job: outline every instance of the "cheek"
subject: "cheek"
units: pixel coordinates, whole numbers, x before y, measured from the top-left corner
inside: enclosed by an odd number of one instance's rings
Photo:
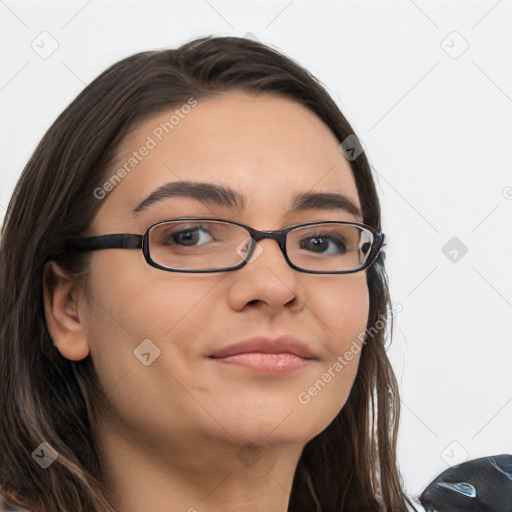
[[[366,329],[369,311],[369,295],[365,273],[357,273],[339,276],[335,278],[336,282],[330,282],[325,288],[318,291],[311,300],[315,302],[315,307],[333,338],[331,348],[342,349],[362,332]]]
[[[165,437],[169,429],[178,432],[188,432],[191,417],[202,418],[202,422],[210,428],[216,427],[201,405],[190,397],[200,382],[193,366],[201,349],[197,342],[208,332],[208,322],[213,317],[211,303],[222,275],[212,275],[206,283],[204,277],[160,272],[149,267],[130,271],[122,270],[134,267],[119,261],[124,255],[111,259],[110,255],[91,267],[91,280],[88,294],[87,315],[84,321],[87,336],[91,349],[91,356],[101,387],[107,399],[106,409],[102,411],[105,418],[131,426],[136,432],[148,434],[153,430]],[[178,416],[175,411],[183,411]]]
[[[92,280],[89,294],[95,314],[127,337],[134,339],[144,338],[152,336],[159,338],[177,326],[206,296],[222,276],[212,274],[208,282],[200,275],[165,272],[150,267],[143,259],[142,253],[135,254],[126,251],[115,254],[113,250],[110,254],[102,254],[91,267]],[[134,264],[136,258],[141,260]]]
[[[91,355],[99,376],[109,381],[119,380],[128,371],[141,364],[135,353],[143,341],[156,354],[161,349],[170,360],[184,359],[180,350],[191,351],[186,343],[179,343],[188,330],[205,328],[190,318],[208,314],[205,310],[206,297],[219,281],[220,276],[213,276],[208,283],[196,276],[166,273],[153,269],[142,260],[140,267],[134,268],[133,255],[119,252],[118,254],[102,254],[91,265],[90,273],[91,277],[88,293],[87,315],[85,319],[86,333],[91,349]]]
[[[327,355],[316,373],[297,395],[297,401],[302,409],[301,417],[307,421],[311,421],[310,430],[316,435],[326,428],[338,414],[346,402],[350,393],[357,373],[369,312],[369,296],[365,273],[342,276],[336,287],[331,285],[315,296],[315,311],[325,326]]]

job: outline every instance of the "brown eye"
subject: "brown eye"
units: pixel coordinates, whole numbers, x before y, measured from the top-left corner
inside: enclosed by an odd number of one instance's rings
[[[315,236],[310,236],[301,240],[299,246],[302,249],[316,253],[328,255],[337,254],[337,255],[346,253],[347,249],[343,240],[338,237],[327,235],[313,235]]]
[[[170,245],[189,246],[189,247],[201,245],[207,243],[213,239],[211,235],[204,228],[198,227],[193,228],[176,230],[174,231],[169,231],[163,235],[161,243],[164,245]]]

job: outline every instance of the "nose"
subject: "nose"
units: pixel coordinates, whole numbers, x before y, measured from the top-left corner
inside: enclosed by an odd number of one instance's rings
[[[299,274],[289,266],[276,240],[266,238],[260,240],[255,247],[250,259],[242,268],[232,272],[233,280],[229,294],[229,300],[232,308],[239,311],[251,307],[260,307],[270,313],[275,313],[286,307],[298,311],[304,307],[304,293]]]

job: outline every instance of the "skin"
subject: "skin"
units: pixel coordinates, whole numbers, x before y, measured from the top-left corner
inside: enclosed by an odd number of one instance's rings
[[[345,404],[357,371],[359,352],[306,406],[296,396],[311,387],[366,328],[369,306],[365,271],[346,275],[317,275],[298,272],[288,266],[276,242],[267,238],[259,243],[264,252],[253,262],[236,271],[206,274],[167,273],[147,265],[140,250],[106,250],[93,252],[87,287],[71,282],[59,285],[51,297],[46,292],[45,307],[50,332],[62,356],[74,361],[91,356],[107,401],[93,428],[102,459],[115,492],[115,505],[120,512],[148,510],[215,512],[220,511],[286,511],[294,473],[304,445],[327,427]],[[216,99],[202,100],[103,201],[88,234],[143,233],[152,223],[182,216],[206,216],[238,221],[262,230],[281,229],[294,223],[325,220],[363,221],[361,217],[338,211],[313,210],[290,213],[290,200],[295,194],[312,191],[344,193],[360,208],[356,185],[348,162],[338,148],[338,141],[318,117],[301,105],[283,97],[232,92]],[[277,336],[287,332],[306,342],[318,358],[300,370],[282,375],[266,374],[213,361],[206,356],[218,349],[254,335]],[[244,210],[206,204],[187,198],[170,198],[135,216],[131,211],[158,186],[181,180],[204,181],[231,186],[245,196]],[[171,113],[164,112],[141,124],[120,148],[118,164],[122,164]],[[160,357],[146,367],[132,353],[144,339],[149,339],[161,350]],[[63,273],[53,262],[54,271]]]

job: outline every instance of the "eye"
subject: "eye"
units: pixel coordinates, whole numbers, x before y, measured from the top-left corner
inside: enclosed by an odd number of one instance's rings
[[[169,229],[162,237],[162,245],[195,246],[202,245],[213,240],[213,238],[206,228],[198,226],[184,229]]]
[[[313,252],[328,255],[336,255],[345,254],[347,250],[346,244],[342,238],[328,234],[315,234],[301,239],[299,246],[302,249]]]

